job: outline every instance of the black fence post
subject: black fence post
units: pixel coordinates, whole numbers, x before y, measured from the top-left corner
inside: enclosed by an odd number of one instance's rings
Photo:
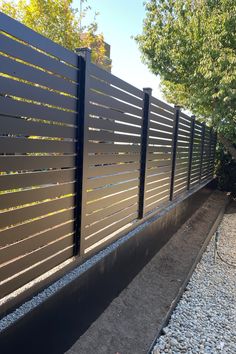
[[[150,88],[144,88],[143,90],[144,94],[143,107],[143,118],[142,125],[141,146],[141,151],[140,170],[140,174],[139,195],[139,207],[138,216],[140,219],[143,218],[144,214],[145,206],[145,197],[146,175],[147,164],[148,154],[148,139],[149,121],[150,101],[152,93],[152,89]]]
[[[180,108],[179,106],[175,106],[175,114],[173,130],[173,136],[172,155],[172,169],[171,174],[170,193],[170,201],[173,200],[174,186],[175,171],[176,161],[176,154],[177,146],[178,132],[179,120],[180,112]]]
[[[204,151],[205,135],[205,123],[202,123],[202,133],[201,148],[200,163],[200,168],[199,179],[199,183],[201,183],[202,175],[202,169],[203,159]]]
[[[77,140],[77,182],[76,205],[76,213],[75,217],[76,221],[75,248],[75,255],[84,255],[84,230],[85,226],[84,223],[86,200],[86,194],[88,159],[88,154],[87,147],[88,139],[87,112],[89,88],[89,69],[91,61],[91,50],[88,48],[79,48],[75,50],[78,55],[79,67],[79,70],[78,74],[79,75],[78,82],[78,101]]]
[[[191,118],[191,133],[190,140],[189,145],[190,143],[189,150],[189,160],[188,173],[187,190],[191,189],[190,188],[191,176],[192,162],[193,150],[194,136],[195,122],[195,118],[194,114]]]

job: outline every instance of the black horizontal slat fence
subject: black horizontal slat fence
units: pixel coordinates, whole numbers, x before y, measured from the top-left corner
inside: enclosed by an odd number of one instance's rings
[[[8,294],[69,258],[73,256],[75,233],[75,187],[76,175],[77,133],[78,80],[80,71],[77,55],[61,47],[1,13],[0,14],[0,146],[0,293],[2,297]]]
[[[81,246],[86,253],[116,237],[120,230],[125,228],[137,219],[138,213],[139,186],[141,139],[143,108],[143,92],[87,61],[86,65],[87,77],[89,84],[86,101],[86,133],[87,138],[85,142],[87,146],[85,153],[86,166],[83,173],[86,174],[84,195],[84,207],[82,214],[83,239],[81,239]]]
[[[54,43],[0,12],[0,299],[74,256],[87,258],[130,230],[149,214],[156,212],[184,194],[209,182],[213,178],[216,140],[216,132],[182,112],[179,107],[173,107],[153,97],[150,89],[140,90],[91,63],[91,55],[89,49],[81,49],[74,53]]]
[[[147,159],[146,181],[145,182],[146,186],[145,191],[145,214],[157,207],[161,206],[164,202],[169,201],[172,164],[172,162],[173,129],[174,129],[175,110],[173,107],[166,104],[151,96],[150,104],[149,123],[148,136]]]

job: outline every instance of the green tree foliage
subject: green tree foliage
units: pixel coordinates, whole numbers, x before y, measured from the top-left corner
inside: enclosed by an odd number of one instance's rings
[[[136,37],[145,62],[153,73],[160,75],[162,87],[166,99],[173,103],[178,104],[189,109],[201,119],[206,121],[208,125],[213,126],[217,129],[219,138],[232,156],[236,159],[236,53],[236,0],[151,0],[146,3],[146,14],[142,34]]]
[[[27,26],[65,47],[72,50],[79,47],[92,47],[92,61],[97,64],[101,65],[105,68],[108,68],[108,64],[105,60],[105,48],[103,35],[97,33],[97,25],[96,20],[89,25],[81,28],[80,24],[82,19],[91,8],[88,6],[84,9],[83,13],[79,13],[79,11],[72,6],[73,0],[20,0],[16,3],[11,0],[7,1],[0,1],[0,10],[10,16],[18,20]],[[87,33],[82,38],[81,33]]]

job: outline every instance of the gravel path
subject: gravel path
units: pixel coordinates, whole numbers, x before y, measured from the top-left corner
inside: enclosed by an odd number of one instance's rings
[[[157,354],[165,353],[174,354],[182,353],[187,354],[215,354],[219,353],[228,354],[236,354],[236,268],[223,263],[218,257],[214,264],[214,243],[215,239],[214,235],[201,260],[197,266],[185,291],[180,301],[172,315],[168,325],[163,330],[163,335],[159,337],[152,353]],[[218,245],[218,250],[221,256],[230,263],[236,264],[236,204],[234,201],[227,211],[219,228],[220,234]]]

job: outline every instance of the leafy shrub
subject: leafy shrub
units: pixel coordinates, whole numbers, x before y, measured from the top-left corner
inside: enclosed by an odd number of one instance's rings
[[[236,196],[236,160],[233,159],[230,154],[227,153],[224,149],[222,144],[218,144],[216,155],[217,164],[216,168],[216,172],[218,184],[218,189],[225,191],[231,192],[233,197],[235,198]]]

